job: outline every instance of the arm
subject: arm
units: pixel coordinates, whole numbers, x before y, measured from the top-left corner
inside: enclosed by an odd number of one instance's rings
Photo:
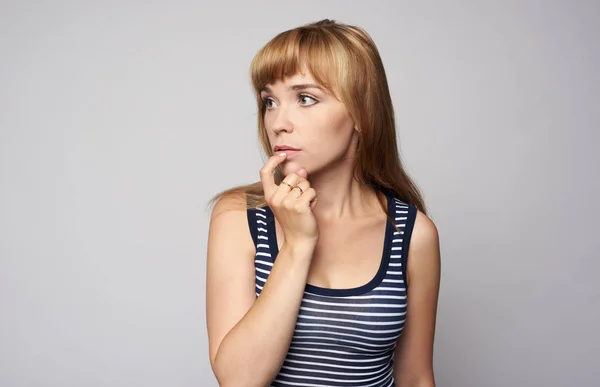
[[[245,206],[232,207],[232,200],[223,198],[216,204],[211,216],[209,231],[207,258],[207,282],[206,297],[210,360],[212,368],[220,386],[265,386],[275,377],[285,358],[292,337],[314,248],[310,244],[298,246],[283,246],[260,297],[256,298],[255,291],[254,245],[249,232]]]
[[[398,341],[394,357],[394,377],[399,387],[435,387],[433,368],[433,348],[440,277],[440,257],[439,238],[436,226],[426,215],[418,210],[410,243],[407,262],[407,282],[408,288],[407,311],[407,318],[404,329]]]

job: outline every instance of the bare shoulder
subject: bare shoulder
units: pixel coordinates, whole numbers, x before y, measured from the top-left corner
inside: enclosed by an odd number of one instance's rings
[[[408,254],[408,264],[407,271],[409,278],[421,277],[423,275],[432,276],[434,281],[439,275],[440,265],[440,245],[438,229],[434,222],[425,214],[418,209],[417,212],[410,242]]]
[[[208,241],[208,256],[209,262],[215,260],[224,260],[233,261],[238,260],[242,257],[253,257],[255,251],[255,247],[249,227],[245,195],[244,193],[237,193],[223,196],[214,205],[210,218]]]
[[[416,217],[411,239],[411,246],[415,247],[416,250],[428,249],[437,246],[439,243],[439,235],[437,227],[433,221],[425,214],[419,210],[417,211]]]
[[[238,215],[241,213],[246,213],[245,194],[241,192],[226,194],[219,198],[215,204],[211,213],[211,220],[213,220],[220,216],[224,214],[228,214],[235,213]]]
[[[226,195],[220,198],[215,204],[211,213],[209,231],[209,238],[215,234],[223,234],[227,239],[234,240],[241,246],[245,246],[249,248],[253,248],[253,243],[248,226],[247,217],[247,208],[245,202],[245,194],[240,193]]]

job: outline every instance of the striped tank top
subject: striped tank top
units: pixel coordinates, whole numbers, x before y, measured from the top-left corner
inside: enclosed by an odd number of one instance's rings
[[[285,360],[271,386],[339,386],[386,387],[395,386],[393,374],[393,355],[397,340],[403,330],[406,317],[406,257],[417,211],[415,207],[387,194],[387,209],[399,232],[387,221],[382,256],[380,266],[374,278],[364,285],[349,289],[332,289],[306,284],[293,335]],[[256,297],[260,296],[278,253],[274,217],[269,207],[248,209],[248,222],[256,249],[255,262],[255,285]]]

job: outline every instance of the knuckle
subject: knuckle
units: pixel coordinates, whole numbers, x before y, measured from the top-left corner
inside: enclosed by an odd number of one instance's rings
[[[281,205],[281,201],[276,195],[272,195],[270,199],[270,206],[277,207],[279,207]]]

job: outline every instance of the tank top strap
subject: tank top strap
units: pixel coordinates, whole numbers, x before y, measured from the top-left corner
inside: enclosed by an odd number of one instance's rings
[[[408,269],[408,255],[410,244],[410,242],[416,218],[417,210],[416,206],[408,204],[401,200],[395,197],[392,197],[393,203],[392,214],[391,214],[395,224],[399,231],[394,230],[392,240],[392,259],[396,259],[397,263],[401,272],[401,277],[406,285],[406,273]]]
[[[247,209],[247,217],[248,225],[256,250],[256,258],[273,262],[271,247],[272,241],[269,239],[272,238],[271,228],[274,227],[274,217],[268,206],[262,206],[264,207],[250,208]]]

